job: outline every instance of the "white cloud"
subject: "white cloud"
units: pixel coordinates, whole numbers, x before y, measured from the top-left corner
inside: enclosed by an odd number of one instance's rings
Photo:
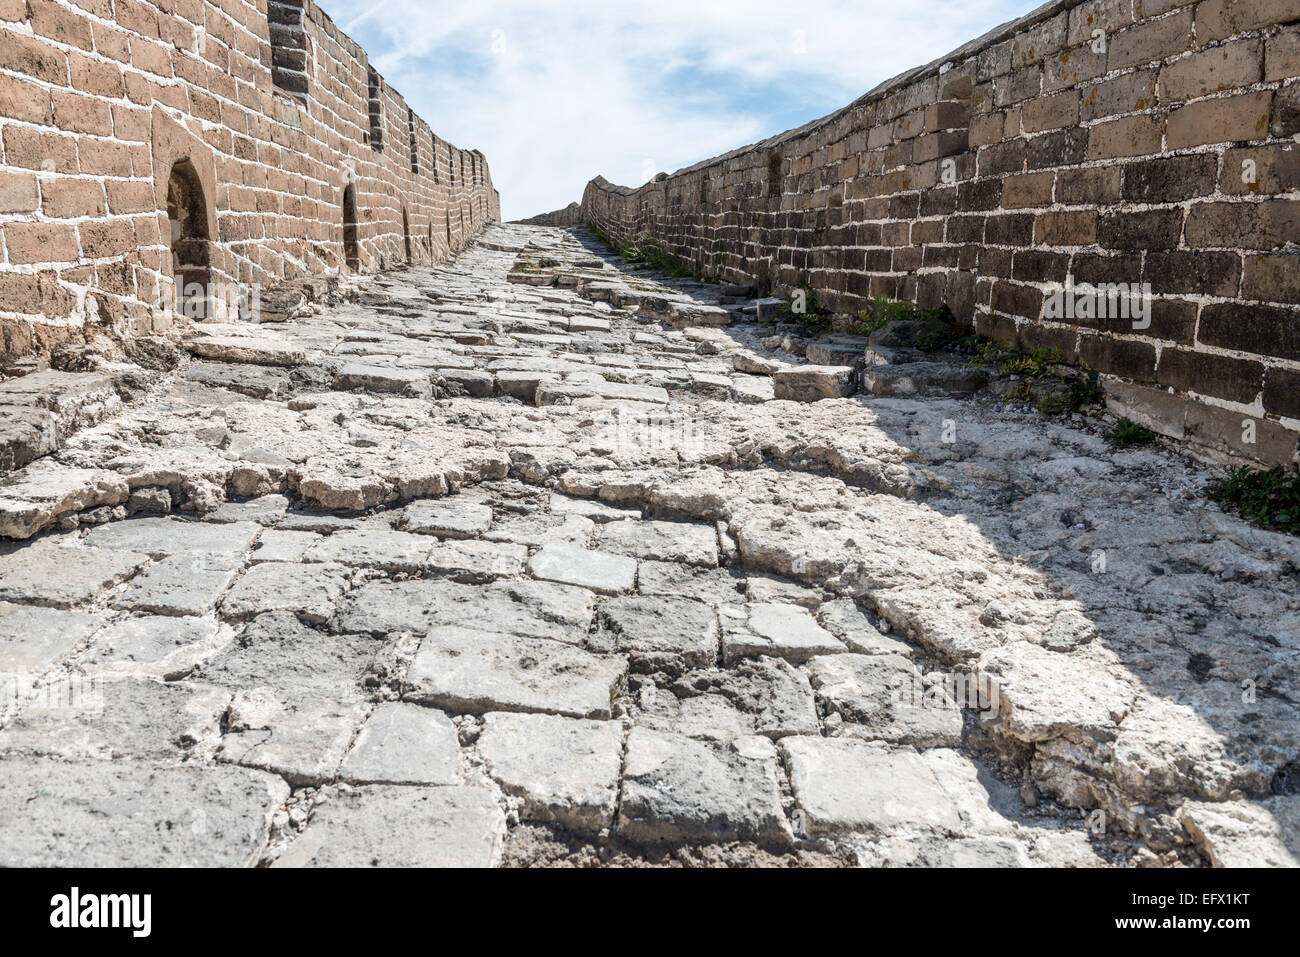
[[[672,170],[772,134],[843,106],[882,80],[933,59],[1037,4],[1030,0],[913,0],[908,4],[838,0],[649,0],[567,0],[545,4],[523,0],[472,0],[433,4],[416,0],[322,0],[334,20],[368,48],[376,66],[441,136],[487,154],[507,220],[563,207],[598,173],[625,185],[640,185],[649,170]]]

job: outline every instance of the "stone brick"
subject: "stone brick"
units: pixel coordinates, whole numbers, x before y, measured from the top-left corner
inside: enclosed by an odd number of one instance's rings
[[[1098,213],[1092,209],[1079,211],[1049,212],[1036,217],[1034,229],[1034,240],[1035,244],[1068,246],[1089,245],[1097,240]]]
[[[1278,367],[1270,367],[1265,373],[1263,401],[1265,412],[1294,419],[1300,419],[1300,371]]]
[[[6,31],[4,35],[4,41],[0,46],[0,68],[38,80],[65,87],[68,82],[67,58],[64,53],[37,38]]]
[[[1163,122],[1159,117],[1147,115],[1137,115],[1103,122],[1089,128],[1088,159],[1094,160],[1147,155],[1160,152]]]
[[[1118,201],[1121,194],[1121,169],[1117,166],[1107,166],[1072,170],[1059,170],[1056,175],[1055,197],[1057,202],[1067,204],[1104,204]]]
[[[1069,13],[1068,43],[1072,45],[1090,42],[1093,38],[1094,31],[1100,30],[1109,35],[1133,23],[1133,4],[1128,0],[1089,0],[1073,8]]]
[[[1223,166],[1218,188],[1227,195],[1273,195],[1300,189],[1300,144],[1279,145],[1227,150],[1224,155]]]
[[[79,258],[75,227],[40,223],[11,223],[4,226],[4,235],[9,263],[28,264],[42,262],[71,262]]]
[[[1233,247],[1249,250],[1269,250],[1294,240],[1300,233],[1300,204],[1285,200],[1267,200],[1263,202],[1224,202],[1202,203],[1193,205],[1187,216],[1186,241],[1188,246],[1199,248],[1212,247]]]
[[[1148,342],[1090,335],[1083,335],[1078,348],[1080,359],[1099,372],[1142,381],[1152,381],[1156,365],[1155,347]]]
[[[1083,93],[1080,111],[1081,119],[1089,121],[1109,116],[1146,110],[1154,106],[1157,75],[1155,70],[1141,70],[1119,76],[1090,87]]]
[[[1145,276],[1156,294],[1190,293],[1230,297],[1236,296],[1241,276],[1241,256],[1234,252],[1201,252],[1174,251],[1148,253]]]
[[[52,117],[51,96],[48,90],[22,77],[6,76],[0,75],[0,116],[24,121],[29,123],[45,125],[50,123]]]
[[[79,171],[76,139],[71,136],[63,136],[50,132],[8,125],[1,132],[7,165],[27,169],[63,173],[75,173]]]
[[[1026,167],[1031,170],[1082,163],[1086,157],[1088,131],[1080,127],[1056,130],[1033,137],[1028,143],[1026,159]]]
[[[1196,31],[1198,42],[1205,43],[1220,40],[1245,31],[1258,29],[1278,23],[1297,19],[1297,10],[1294,0],[1206,0],[1196,8]]]
[[[1189,100],[1215,93],[1245,87],[1258,82],[1261,76],[1262,45],[1260,40],[1254,38],[1231,43],[1193,54],[1163,67],[1159,79],[1159,96],[1164,103]]]
[[[1063,89],[1079,86],[1106,73],[1106,54],[1092,49],[1091,45],[1085,44],[1059,53],[1048,58],[1045,62],[1042,86],[1043,92],[1052,92]]]
[[[1190,156],[1165,157],[1128,164],[1123,169],[1123,196],[1125,200],[1149,204],[1180,201],[1213,193],[1218,171],[1217,156],[1201,154]]]
[[[103,216],[106,211],[104,188],[97,181],[57,177],[45,177],[42,183],[42,212],[52,219],[66,219]]]
[[[1260,306],[1238,303],[1213,303],[1204,307],[1198,329],[1198,341],[1206,345],[1251,353],[1255,352],[1260,343],[1269,343],[1269,355],[1288,360],[1300,360],[1300,309],[1294,307]]]
[[[1277,138],[1293,138],[1300,133],[1300,83],[1292,83],[1278,90],[1274,97],[1270,118],[1270,133]]]
[[[39,208],[40,202],[37,179],[34,174],[9,170],[0,170],[0,213],[23,213],[32,212]]]
[[[1264,80],[1269,81],[1285,80],[1300,75],[1300,26],[1291,26],[1272,36],[1267,41],[1265,51]]]
[[[1192,44],[1193,13],[1190,9],[1171,17],[1144,22],[1120,31],[1108,38],[1108,70],[1113,71],[1146,64],[1163,59],[1188,50]]]
[[[1049,171],[1007,177],[1003,182],[1002,195],[1002,205],[1007,208],[1021,208],[1051,205],[1055,175]]]
[[[1100,215],[1098,226],[1098,242],[1105,248],[1140,251],[1174,249],[1179,243],[1183,220],[1182,209],[1132,212],[1107,212]]]
[[[1244,298],[1286,303],[1300,303],[1300,255],[1293,253],[1278,254],[1249,254],[1245,256],[1242,294]]]
[[[1265,138],[1268,131],[1272,94],[1268,92],[1257,92],[1227,98],[1199,101],[1173,111],[1168,118],[1166,128],[1167,141],[1169,149],[1179,149],[1204,144],[1256,140]]]
[[[1022,118],[1022,126],[1025,133],[1032,133],[1076,125],[1079,119],[1079,95],[1072,90],[1047,96],[1041,97],[1026,102],[1023,107]]]
[[[1180,349],[1166,349],[1161,352],[1156,378],[1158,384],[1176,389],[1181,392],[1191,392],[1246,404],[1253,404],[1261,391],[1264,369],[1261,362]]]

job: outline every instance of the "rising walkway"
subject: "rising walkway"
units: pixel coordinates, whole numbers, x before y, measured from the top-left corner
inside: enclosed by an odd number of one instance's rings
[[[611,864],[1287,864],[1298,859],[1300,542],[1253,528],[1203,501],[1204,469],[1165,450],[1112,450],[1092,427],[963,397],[846,395],[850,366],[805,365],[721,289],[623,270],[569,230],[497,226],[454,265],[384,275],[318,315],[280,324],[195,327],[186,363],[143,398],[98,415],[0,486],[0,662],[7,673],[0,751],[0,864]],[[811,350],[825,362],[863,347],[845,340]]]

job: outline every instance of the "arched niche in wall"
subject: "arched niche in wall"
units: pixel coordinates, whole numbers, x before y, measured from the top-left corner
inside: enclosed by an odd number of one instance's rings
[[[361,264],[360,259],[359,226],[356,198],[356,182],[349,182],[344,186],[342,203],[343,221],[343,237],[344,257],[347,267],[354,272],[359,272]]]
[[[202,184],[191,161],[185,157],[174,164],[168,178],[166,207],[169,230],[168,239],[171,256],[171,272],[175,280],[177,312],[189,318],[203,320],[211,317],[211,240],[206,213],[211,200],[205,196]]]
[[[157,210],[167,218],[163,234],[170,253],[169,275],[175,278],[177,286],[174,302],[177,311],[192,318],[212,318],[214,277],[223,265],[215,208],[217,185],[211,147],[156,104],[151,115],[151,153],[154,197]],[[216,298],[227,303],[235,298],[221,292]]]

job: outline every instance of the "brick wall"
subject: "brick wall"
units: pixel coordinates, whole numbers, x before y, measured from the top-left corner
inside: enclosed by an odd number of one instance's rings
[[[441,140],[371,68],[366,53],[309,0],[0,0],[0,359],[47,353],[63,343],[95,342],[111,350],[132,335],[166,331],[173,323],[174,277],[186,257],[219,291],[205,306],[213,317],[226,318],[240,299],[229,291],[346,271],[344,190],[356,210],[354,267],[368,272],[407,261],[443,260],[499,215],[499,201],[484,156]],[[168,217],[169,187],[178,168],[187,175],[179,203]],[[180,251],[172,240],[181,223],[197,237]]]
[[[631,189],[593,179],[583,195],[582,216],[618,240],[647,233],[712,277],[782,292],[808,284],[824,306],[853,315],[878,296],[946,306],[981,332],[1029,349],[1052,348],[1103,373],[1113,405],[1167,433],[1225,454],[1267,462],[1291,462],[1300,430],[1300,13],[1300,0],[1058,0],[924,67],[892,79],[832,116]],[[1150,313],[1139,320],[1063,313],[1066,278],[1073,283],[1151,285]]]
[[[553,227],[570,227],[579,224],[583,218],[581,203],[574,202],[561,209],[516,221],[520,224]]]

